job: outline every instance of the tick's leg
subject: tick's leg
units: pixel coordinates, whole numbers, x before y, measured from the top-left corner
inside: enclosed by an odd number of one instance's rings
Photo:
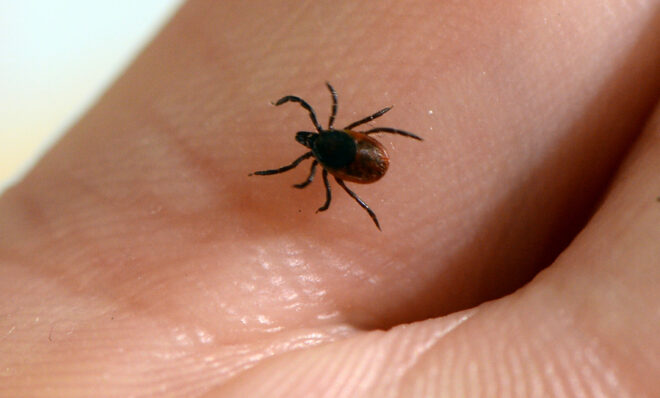
[[[285,96],[273,104],[278,106],[290,101],[299,103],[304,109],[308,110],[311,119],[314,125],[318,132],[322,132],[322,128],[318,122],[314,111],[310,105],[307,102],[300,98],[295,96]]]
[[[326,83],[326,84],[331,94],[333,103],[332,104],[332,111],[329,119],[328,128],[330,131],[333,127],[333,124],[336,116],[337,110],[337,94],[334,88],[327,82]]]
[[[289,165],[277,169],[258,171],[249,174],[249,176],[256,175],[270,175],[275,174],[282,173],[294,168],[304,160],[312,156],[314,154],[310,151],[298,158],[293,162]]]
[[[392,109],[392,106],[390,106],[382,109],[375,113],[367,117],[357,121],[345,127],[344,130],[350,130],[355,127],[373,120],[381,116],[387,112],[391,109]]]
[[[370,134],[382,132],[398,134],[412,138],[422,141],[423,139],[420,137],[416,135],[402,130],[386,127],[377,127],[361,133],[366,134]]]
[[[311,165],[310,173],[307,179],[302,183],[293,185],[294,187],[302,189],[303,188],[310,184],[313,180],[315,173],[316,167],[319,161],[315,160],[314,160]]]
[[[378,220],[374,212],[370,209],[368,205],[364,202],[352,191],[344,184],[343,180],[339,179],[336,176],[335,179],[340,186],[353,198],[358,202],[358,204],[366,210],[376,225],[379,230],[381,230]]]
[[[328,173],[326,169],[323,169],[323,171],[322,175],[326,191],[326,201],[323,206],[318,209],[317,212],[322,211],[324,211],[328,209],[331,201],[331,190],[330,185],[328,179]]]

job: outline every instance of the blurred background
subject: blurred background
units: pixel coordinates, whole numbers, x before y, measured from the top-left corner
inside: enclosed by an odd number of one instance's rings
[[[58,138],[95,100],[122,71],[176,11],[183,0],[58,0],[0,0],[0,192],[19,179]]]

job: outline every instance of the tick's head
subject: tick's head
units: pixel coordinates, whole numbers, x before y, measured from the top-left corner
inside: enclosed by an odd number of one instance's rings
[[[318,136],[318,134],[317,133],[301,131],[296,134],[296,141],[305,146],[311,149],[314,142]]]

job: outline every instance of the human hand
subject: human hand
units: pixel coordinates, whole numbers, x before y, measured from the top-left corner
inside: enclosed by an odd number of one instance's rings
[[[192,2],[188,3],[131,68],[22,182],[0,199],[0,393],[4,396],[338,397],[387,396],[658,396],[659,309],[660,172],[660,111],[648,119],[660,88],[659,2],[536,2],[315,3],[305,6],[249,2]],[[268,102],[290,93],[306,98],[325,120],[330,102],[322,82],[330,80],[339,92],[339,126],[393,103],[396,107],[378,122],[422,135],[424,142],[381,136],[392,157],[390,172],[377,184],[351,186],[379,214],[382,234],[352,199],[338,191],[328,212],[314,214],[325,198],[319,181],[302,191],[289,187],[305,178],[306,169],[268,178],[246,177],[249,172],[285,164],[304,151],[293,139],[297,130],[309,129],[309,117],[297,106],[273,108]]]

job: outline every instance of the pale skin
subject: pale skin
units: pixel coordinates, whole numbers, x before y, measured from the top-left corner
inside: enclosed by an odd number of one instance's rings
[[[21,182],[0,197],[0,395],[41,397],[134,396],[189,397],[497,397],[660,396],[660,347],[660,109],[654,111],[660,90],[660,1],[482,2],[324,2],[280,4],[233,1],[188,3],[118,81]],[[325,196],[320,180],[301,191],[290,187],[307,177],[308,164],[278,176],[247,176],[250,172],[283,166],[305,152],[294,140],[296,131],[313,129],[306,112],[294,103],[274,108],[269,102],[291,93],[309,101],[325,125],[331,104],[324,81],[329,80],[339,92],[338,125],[344,125],[392,104],[395,108],[372,125],[402,128],[425,138],[423,142],[385,134],[377,136],[392,156],[389,174],[373,185],[347,184],[377,212],[383,231],[379,232],[364,211],[334,183],[331,209],[315,215]]]

